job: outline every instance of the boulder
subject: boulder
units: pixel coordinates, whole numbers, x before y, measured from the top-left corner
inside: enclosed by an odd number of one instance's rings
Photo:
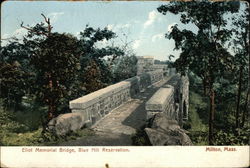
[[[173,145],[181,145],[180,140],[179,141],[178,137],[174,136],[170,136],[165,132],[161,130],[158,130],[150,128],[145,128],[145,131],[148,136],[149,139],[151,144],[154,146],[158,146]]]
[[[168,119],[170,118],[165,117],[164,113],[158,113],[151,119],[149,121],[148,127],[144,129],[148,138],[149,139],[151,144],[155,146],[177,145],[192,145],[192,143],[189,137],[186,133],[188,133],[188,131],[181,129],[176,120]]]
[[[165,114],[163,113],[157,113],[153,118],[149,124],[151,128],[158,129],[169,130],[173,130],[180,129],[180,126],[179,126],[177,121],[172,119],[167,118]]]
[[[57,135],[64,135],[72,131],[75,131],[83,127],[84,123],[84,121],[82,115],[79,113],[65,113],[67,114],[62,114],[55,118],[51,120],[50,121],[48,124],[48,128],[49,130]]]

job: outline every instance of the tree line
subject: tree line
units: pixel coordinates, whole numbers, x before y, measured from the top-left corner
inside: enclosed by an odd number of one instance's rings
[[[0,53],[0,97],[3,101],[2,106],[8,110],[20,110],[22,101],[25,96],[34,99],[36,103],[47,107],[47,112],[44,123],[46,124],[49,120],[62,113],[69,112],[69,101],[114,83],[136,75],[136,66],[137,60],[133,52],[127,49],[128,46],[113,46],[115,45],[101,47],[96,44],[104,40],[109,41],[117,37],[114,32],[105,28],[94,28],[87,25],[78,38],[71,34],[54,32],[49,18],[42,14],[44,21],[32,27],[21,23],[21,27],[28,31],[21,41],[15,40],[11,40],[6,46],[1,46]]]
[[[178,28],[178,25],[174,25],[171,32],[166,34],[166,38],[175,40],[175,49],[181,51],[179,58],[174,62],[174,66],[182,75],[192,71],[202,81],[204,94],[208,97],[209,109],[209,145],[216,144],[214,138],[215,137],[214,124],[218,122],[215,117],[220,115],[221,111],[225,111],[226,107],[222,105],[231,105],[226,103],[229,99],[229,102],[235,104],[233,114],[234,120],[235,122],[233,127],[235,135],[237,136],[239,128],[243,128],[246,124],[249,111],[249,52],[249,7],[246,3],[237,1],[216,2],[205,0],[198,1],[188,1],[190,2],[178,1],[170,2],[169,4],[158,7],[157,10],[164,15],[171,13],[180,17],[180,22],[185,25],[191,24],[197,28],[198,32],[196,33],[191,30]],[[231,112],[229,110],[225,117],[229,117]],[[219,113],[215,113],[217,109]],[[226,129],[230,129],[231,125]]]

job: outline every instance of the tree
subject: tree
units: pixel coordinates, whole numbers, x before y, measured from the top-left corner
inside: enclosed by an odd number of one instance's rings
[[[0,62],[0,87],[1,93],[0,91],[0,96],[3,100],[3,106],[8,109],[12,108],[15,110],[19,108],[21,103],[22,98],[25,94],[25,90],[24,73],[20,68],[18,63],[16,62],[12,64]]]
[[[49,18],[47,18],[42,14],[46,23],[46,26],[43,22],[33,27],[24,26],[21,24],[22,27],[28,30],[28,34],[24,41],[25,45],[32,49],[31,51],[31,64],[34,68],[36,73],[35,86],[35,94],[37,97],[37,99],[48,106],[48,121],[54,117],[58,114],[58,107],[60,104],[62,99],[67,95],[72,84],[77,74],[77,72],[80,67],[80,62],[79,58],[81,53],[78,47],[78,39],[69,34],[53,33]]]
[[[177,25],[173,26],[171,32],[165,36],[175,40],[175,49],[182,51],[179,58],[175,62],[176,69],[184,75],[189,70],[193,72],[201,78],[203,82],[204,92],[209,98],[210,109],[209,112],[209,144],[213,144],[213,137],[215,105],[215,98],[214,83],[222,76],[224,72],[231,68],[232,62],[232,56],[224,47],[225,44],[231,36],[232,32],[226,28],[227,22],[224,15],[228,13],[234,13],[238,11],[239,7],[239,2],[230,1],[228,2],[212,2],[206,0],[196,1],[184,2],[180,1],[176,2],[170,2],[170,4],[159,6],[158,11],[166,16],[167,11],[176,15],[180,14],[180,21],[184,24],[192,23],[194,25],[198,28],[197,34],[187,29],[180,30]]]
[[[137,59],[135,55],[130,55],[132,56],[127,55],[125,56],[124,56],[119,59],[118,59],[113,68],[114,78],[114,82],[118,82],[132,77],[136,76],[137,72]]]
[[[99,83],[100,84],[94,86],[99,86],[95,89],[92,87],[91,91],[98,90],[101,86],[104,87],[112,83],[112,78],[111,67],[113,63],[116,59],[124,54],[124,52],[118,47],[110,46],[98,47],[96,44],[101,41],[107,41],[116,37],[115,33],[107,29],[108,28],[100,29],[101,28],[95,29],[87,25],[83,32],[80,33],[80,36],[79,45],[82,52],[80,58],[81,66],[83,71],[80,81],[81,79],[86,85],[90,85],[90,80],[91,76],[92,75],[94,75],[92,80],[91,80],[92,83],[94,78],[96,80],[95,83]],[[90,71],[94,71],[97,73],[91,73],[87,72],[91,69],[93,69]],[[93,67],[89,67],[90,64]],[[91,92],[89,91],[87,90],[87,92]],[[89,74],[86,76],[84,75]]]
[[[101,80],[101,75],[99,67],[97,65],[93,59],[87,67],[86,66],[86,70],[85,70],[83,75],[84,75],[85,82],[84,85],[86,88],[86,92],[89,93],[93,92],[100,89],[104,87],[104,85]]]
[[[27,51],[24,45],[15,40],[16,41],[11,41],[10,43],[5,46],[1,47],[0,54],[0,88],[1,92],[0,93],[0,97],[3,98],[4,102],[4,107],[9,109],[11,108],[15,110],[19,109],[21,104],[22,98],[25,94],[29,93],[29,90],[32,84],[32,81],[28,79],[32,79],[32,72],[31,68],[28,67],[29,61]]]
[[[244,107],[242,117],[242,121],[241,126],[244,126],[247,111],[248,111],[247,107],[250,91],[250,85],[247,86],[247,84],[249,81],[249,74],[250,74],[249,70],[250,66],[249,59],[250,59],[249,52],[249,18],[250,13],[249,8],[245,8],[240,14],[236,14],[232,19],[232,26],[234,27],[233,31],[234,33],[233,44],[234,44],[233,48],[235,53],[236,53],[234,61],[235,65],[234,72],[236,77],[237,75],[238,77],[238,89],[236,107],[236,119],[235,124],[236,128],[240,128],[240,104],[242,92],[242,88],[245,84],[247,92],[246,95]]]

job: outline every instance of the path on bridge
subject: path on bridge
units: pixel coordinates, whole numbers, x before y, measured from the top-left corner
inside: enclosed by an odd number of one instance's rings
[[[169,77],[154,84],[148,88],[143,92],[139,93],[136,98],[132,99],[120,106],[113,110],[107,115],[91,127],[94,131],[95,135],[91,136],[83,137],[70,141],[61,143],[60,145],[65,146],[63,145],[70,146],[128,146],[132,145],[131,136],[136,133],[136,129],[138,129],[145,124],[146,119],[146,115],[145,104],[159,88],[163,85],[168,81]]]

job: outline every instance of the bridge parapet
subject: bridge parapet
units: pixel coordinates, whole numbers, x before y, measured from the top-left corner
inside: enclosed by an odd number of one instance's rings
[[[134,97],[138,93],[143,91],[149,86],[163,79],[163,71],[157,70],[158,71],[149,72],[145,73],[115,84],[99,90],[74,100],[70,101],[70,108],[73,113],[80,113],[85,126],[89,126],[93,124],[102,118],[106,115],[111,111],[117,107],[128,101],[129,99]]]
[[[180,126],[182,126],[183,122],[183,120],[187,120],[188,118],[188,113],[189,91],[189,81],[187,76],[180,76],[179,74],[175,74],[177,75],[172,76],[170,80],[153,95],[146,103],[147,119],[152,118],[155,114],[160,113],[164,113],[168,118],[173,119],[178,121]]]
[[[113,109],[130,99],[130,88],[131,84],[129,82],[123,81],[116,84],[107,87],[96,91],[85,96],[79,98],[72,101],[70,101],[70,109],[71,109],[73,113],[79,113],[82,115],[84,123],[87,125],[90,124],[90,125],[94,123],[103,117],[107,114]]]
[[[173,118],[174,112],[174,87],[169,85],[168,85],[169,87],[164,88],[160,88],[146,103],[145,110],[146,108],[147,114],[147,119],[148,119],[154,116],[155,114],[160,113],[165,113],[165,116],[168,116],[169,118]]]

